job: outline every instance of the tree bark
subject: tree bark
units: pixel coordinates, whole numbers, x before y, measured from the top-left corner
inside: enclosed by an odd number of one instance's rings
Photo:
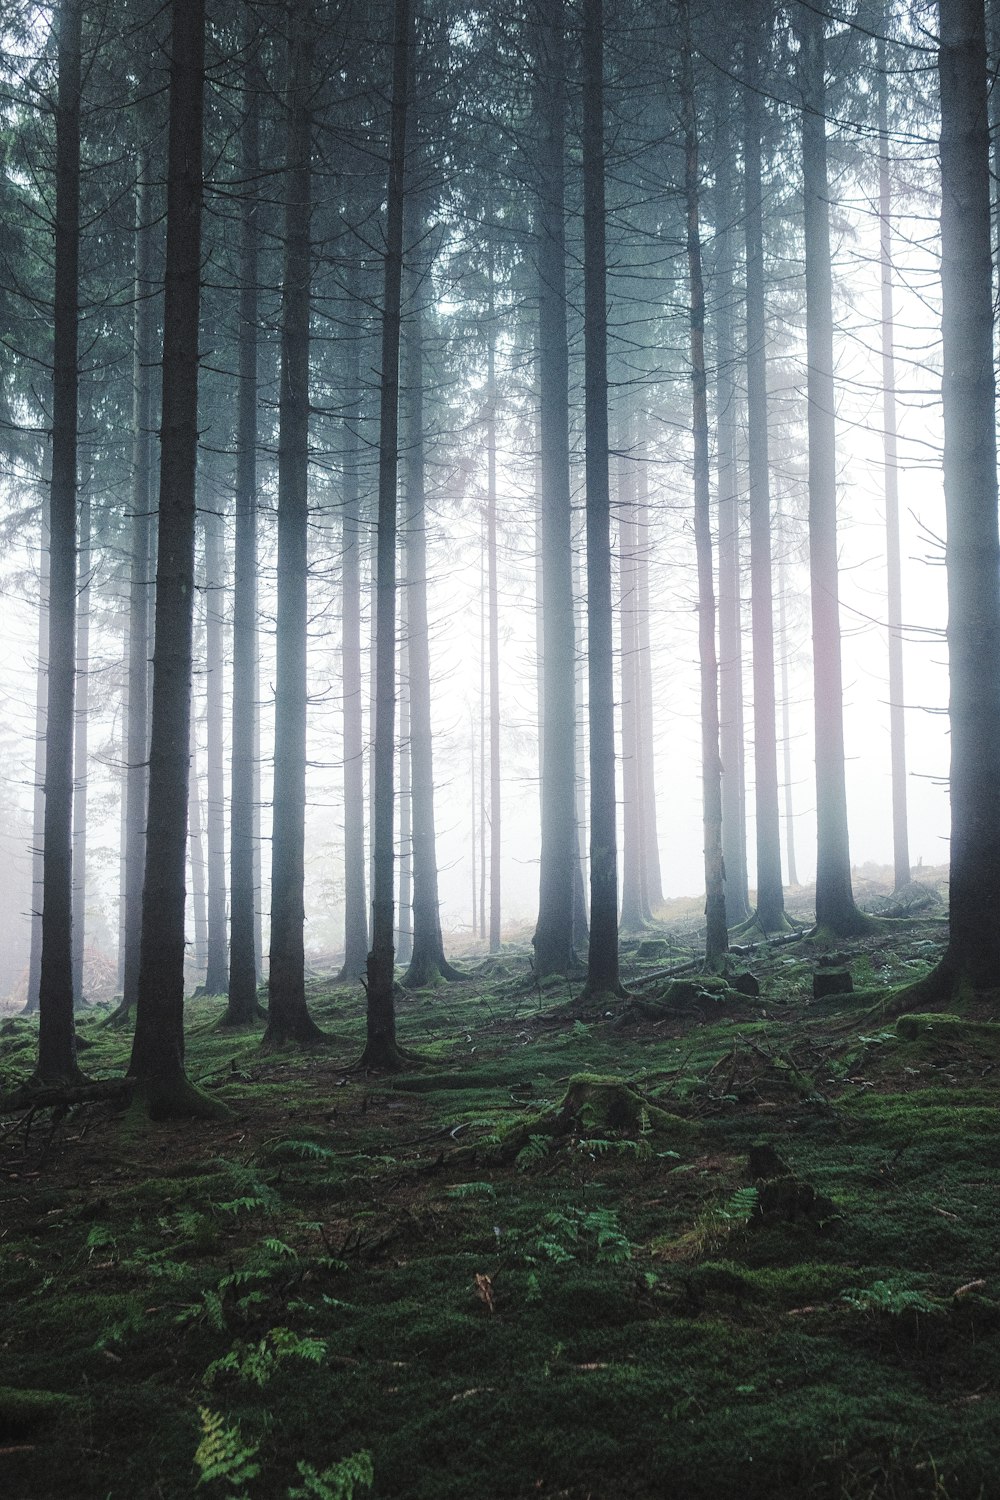
[[[620,925],[623,931],[638,932],[645,928],[647,911],[644,888],[643,827],[640,769],[638,639],[637,630],[637,589],[634,458],[628,424],[623,422],[619,441],[618,476],[619,594],[623,810],[622,887]]]
[[[205,544],[206,652],[206,725],[207,945],[204,990],[209,995],[227,995],[229,963],[227,929],[223,716],[224,712],[224,574],[222,556],[223,516],[210,505],[203,513]]]
[[[259,718],[257,649],[258,363],[259,202],[256,189],[260,174],[260,94],[264,82],[257,64],[248,58],[244,75],[244,111],[241,138],[241,174],[245,188],[240,208],[240,270],[237,403],[237,442],[233,610],[233,668],[230,845],[230,941],[227,1009],[222,1022],[223,1026],[247,1026],[264,1014],[257,998],[258,970],[255,951],[256,883],[255,877],[256,741]]]
[[[72,842],[75,633],[76,629],[79,252],[80,222],[80,122],[82,9],[80,0],[62,0],[57,16],[55,271],[50,510],[50,572],[41,945],[39,992],[39,1045],[35,1082],[56,1084],[79,1081],[73,1013],[72,939]]]
[[[654,914],[664,902],[657,827],[656,783],[654,759],[653,690],[650,615],[649,561],[650,551],[648,461],[644,439],[640,441],[637,453],[636,571],[637,608],[636,612],[639,694],[640,791],[642,814],[643,855],[645,869],[645,893],[650,915]]]
[[[430,661],[427,604],[426,517],[423,395],[423,277],[415,267],[408,278],[412,305],[405,336],[406,465],[405,470],[406,520],[405,541],[406,639],[411,787],[410,800],[413,904],[412,953],[402,983],[409,988],[421,988],[445,979],[462,977],[446,960],[440,923],[435,821]],[[411,216],[409,242],[416,247],[424,231],[423,216],[416,208]]]
[[[185,865],[188,803],[194,577],[195,488],[198,436],[197,396],[201,239],[204,60],[204,0],[173,0],[171,15],[171,62],[167,187],[167,227],[159,513],[147,828],[136,1027],[129,1070],[139,1096],[154,1119],[178,1114],[215,1118],[228,1111],[191,1085],[185,1074],[183,1032]]]
[[[84,485],[79,498],[79,541],[77,571],[78,582],[76,646],[76,684],[72,850],[73,874],[72,962],[74,1007],[77,1011],[85,1006],[84,959],[86,929],[87,819],[90,620],[91,554],[91,500]]]
[[[734,150],[729,79],[720,73],[716,78],[715,101],[717,124],[715,187],[715,309],[717,461],[720,749],[722,762],[722,829],[727,919],[730,924],[742,923],[750,915],[746,847],[746,796],[744,754],[743,665],[740,568],[741,536],[739,481],[737,457],[738,402],[733,334],[734,280],[733,222],[737,216],[733,176]]]
[[[804,194],[809,481],[809,537],[813,652],[817,822],[816,927],[838,937],[859,934],[867,923],[855,904],[851,882],[845,766],[836,507],[836,418],[833,361],[833,324],[825,109],[824,18],[820,11],[801,6],[795,13],[800,42],[798,69],[802,106],[803,190]]]
[[[614,691],[611,590],[610,507],[608,461],[606,243],[603,71],[603,0],[583,0],[582,29],[583,110],[584,286],[587,582],[589,719],[591,904],[586,995],[623,994],[619,973]]]
[[[755,39],[750,42],[744,102],[744,162],[747,307],[746,318],[751,591],[757,888],[756,895],[756,922],[765,933],[786,929],[781,862],[776,719],[767,372],[766,323],[761,172],[761,145],[763,130],[763,102],[759,90],[760,54]]]
[[[34,774],[31,858],[31,927],[26,1000],[22,1015],[37,1014],[40,977],[44,864],[45,767],[47,741],[46,724],[48,685],[48,627],[50,556],[49,498],[50,476],[46,474],[42,481],[43,492],[40,509],[38,589],[38,634],[36,682]]]
[[[304,871],[307,686],[307,609],[309,425],[311,152],[312,14],[309,0],[290,0],[287,11],[289,30],[283,284],[278,453],[278,533],[275,716],[268,1022],[263,1041],[265,1046],[317,1042],[323,1036],[308,1012],[305,994],[304,931]]]
[[[493,251],[491,246],[489,268],[489,304],[487,312],[487,402],[486,425],[487,465],[487,543],[489,635],[490,800],[490,876],[489,953],[499,953],[501,942],[501,851],[502,847],[501,808],[499,653],[499,602],[498,598],[496,416],[497,411],[496,348]]]
[[[879,203],[884,470],[886,531],[890,740],[894,883],[897,892],[909,884],[911,876],[908,840],[902,618],[902,598],[897,464],[897,432],[895,387],[893,286],[891,252],[891,203],[887,93],[888,85],[884,37],[877,42],[879,155]]]
[[[398,447],[399,366],[407,101],[412,22],[411,0],[394,0],[392,87],[381,358],[376,608],[377,622],[375,777],[372,797],[373,891],[372,947],[367,960],[366,1043],[359,1066],[397,1070],[405,1061],[396,1041],[394,997],[393,897],[394,769],[396,615],[396,558]]]
[[[360,298],[353,303],[360,322],[348,339],[346,367],[348,405],[344,425],[342,537],[342,640],[344,777],[345,956],[340,978],[357,981],[364,972],[369,940],[368,929],[365,863],[362,686],[359,477],[362,452],[357,425],[361,414],[360,342],[362,335]]]
[[[993,669],[1000,651],[1000,542],[998,538],[992,278],[990,228],[987,78],[982,0],[940,0],[940,62],[941,114],[944,463],[949,621],[951,764],[950,939],[937,981],[955,989],[964,981],[977,991],[1000,987],[1000,675]]]
[[[690,39],[686,37],[682,60],[681,102],[685,140],[685,181],[687,252],[690,293],[690,335],[693,406],[694,521],[697,558],[704,851],[706,888],[706,942],[705,967],[712,972],[725,968],[728,943],[722,839],[722,770],[719,749],[718,672],[710,512],[707,389],[704,342],[705,307],[699,223],[699,153]],[[687,30],[687,8],[683,13]]]
[[[191,729],[189,777],[188,837],[193,915],[193,965],[198,978],[196,988],[201,984],[206,970],[208,942],[207,891],[201,779],[198,763],[197,724],[193,719]]]
[[[133,330],[133,405],[129,595],[125,813],[124,944],[123,988],[119,1020],[129,1017],[137,1000],[142,919],[142,890],[145,854],[148,773],[151,556],[152,513],[154,506],[151,451],[153,399],[152,386],[154,311],[152,276],[153,235],[151,193],[151,157],[143,143],[139,143],[136,189],[136,235]]]

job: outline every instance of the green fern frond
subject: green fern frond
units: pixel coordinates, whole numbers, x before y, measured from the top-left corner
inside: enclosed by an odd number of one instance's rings
[[[353,1500],[356,1488],[370,1488],[374,1481],[374,1471],[371,1453],[362,1450],[319,1472],[311,1465],[303,1461],[297,1463],[298,1472],[304,1483],[300,1486],[293,1486],[287,1491],[288,1500]]]
[[[238,1424],[228,1427],[222,1415],[205,1407],[199,1407],[202,1437],[193,1459],[199,1471],[198,1484],[219,1482],[224,1483],[233,1496],[260,1473],[260,1466],[255,1461],[259,1445],[244,1443]]]

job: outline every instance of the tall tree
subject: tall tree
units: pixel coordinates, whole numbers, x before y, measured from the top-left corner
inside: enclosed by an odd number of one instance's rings
[[[885,37],[880,35],[877,41],[877,106],[879,137],[879,214],[884,468],[886,531],[890,740],[894,879],[895,890],[902,890],[910,881],[907,808],[900,540],[897,463],[897,429],[895,383],[893,269],[891,251],[891,194],[888,119],[888,84]],[[883,26],[887,15],[883,9]]]
[[[185,856],[187,831],[194,580],[195,497],[198,431],[199,320],[203,183],[204,0],[173,0],[171,14],[166,253],[159,511],[147,826],[136,1025],[129,1071],[140,1099],[155,1119],[177,1114],[216,1118],[226,1110],[188,1082],[184,1067]]]
[[[462,976],[446,960],[440,921],[434,802],[433,740],[431,718],[431,682],[427,596],[426,507],[424,427],[424,377],[423,338],[426,266],[423,256],[408,274],[410,310],[405,334],[405,370],[406,452],[405,475],[406,517],[405,544],[407,690],[411,792],[410,804],[413,908],[412,951],[403,982],[408,987],[417,988]],[[424,238],[425,224],[414,193],[408,200],[408,241],[415,257]]]
[[[222,516],[214,506],[219,502],[213,498],[204,509],[206,633],[206,770],[207,908],[206,964],[204,988],[208,995],[223,995],[227,992],[229,966],[227,932],[225,837],[224,742],[223,726],[224,712],[224,584],[222,558]]]
[[[23,1014],[37,1013],[40,976],[44,863],[45,767],[47,741],[45,732],[48,688],[48,624],[50,539],[48,522],[50,481],[43,480],[39,535],[37,659],[35,681],[35,733],[31,865],[31,916],[29,958],[26,999]]]
[[[55,263],[51,465],[49,509],[50,545],[49,612],[41,949],[39,993],[39,1042],[36,1081],[45,1085],[78,1079],[73,1009],[72,942],[72,848],[77,509],[79,263],[82,0],[62,0],[56,15],[57,63],[55,198]]]
[[[86,1001],[84,982],[84,962],[86,927],[87,873],[87,821],[91,576],[91,500],[86,482],[81,487],[78,510],[79,527],[76,650],[76,685],[72,848],[73,874],[72,957],[74,1008],[81,1009]]]
[[[737,440],[739,419],[734,342],[734,222],[737,218],[734,174],[734,137],[730,78],[717,73],[714,100],[716,119],[714,317],[716,352],[716,472],[717,476],[720,745],[723,773],[723,855],[725,868],[727,921],[731,924],[743,922],[749,915],[746,845],[746,798],[744,752],[743,668],[740,565],[741,539]]]
[[[919,988],[922,996],[945,1001],[965,984],[981,991],[1000,989],[1000,673],[993,669],[1000,651],[1000,557],[995,420],[994,332],[989,185],[988,84],[983,0],[940,0],[942,316],[945,503],[946,507],[951,756],[950,930],[947,950],[937,970]]]
[[[142,888],[145,852],[148,772],[151,553],[153,496],[152,450],[152,373],[155,318],[152,272],[153,236],[151,192],[152,162],[147,144],[138,143],[135,200],[136,220],[132,365],[133,379],[126,736],[125,833],[122,1003],[116,1020],[122,1021],[131,1014],[137,999],[142,918]]]
[[[611,588],[610,506],[608,456],[606,238],[604,127],[603,0],[583,0],[582,23],[585,379],[587,589],[589,714],[591,910],[586,995],[622,994],[619,970],[614,695]]]
[[[767,343],[763,247],[762,152],[764,109],[759,84],[762,55],[761,32],[765,11],[758,5],[751,15],[745,47],[743,101],[743,142],[745,205],[747,418],[749,482],[754,766],[757,882],[756,921],[765,934],[786,928],[782,879],[777,758],[769,442],[768,435]]]
[[[347,409],[345,413],[343,448],[342,563],[342,635],[344,779],[345,957],[340,977],[357,981],[364,971],[368,947],[364,839],[360,543],[359,487],[361,447],[358,425],[361,412],[360,347],[362,329],[359,324],[347,339],[346,361]],[[360,312],[360,299],[352,294],[352,300],[356,314]]]
[[[287,119],[278,452],[278,529],[274,771],[272,826],[271,917],[268,985],[269,1009],[264,1044],[316,1043],[322,1034],[308,1012],[305,994],[304,933],[304,865],[307,687],[308,482],[312,136],[310,104],[314,43],[312,9],[309,0],[289,0]]]
[[[249,34],[245,39],[247,57],[244,68],[240,174],[245,186],[240,206],[238,356],[234,564],[230,854],[230,930],[228,1002],[223,1025],[247,1026],[262,1013],[257,998],[257,968],[255,952],[255,836],[257,729],[259,721],[257,647],[258,368],[259,252],[259,203],[256,187],[260,177],[260,97],[263,80]]]
[[[494,246],[491,238],[488,271],[486,429],[487,464],[487,507],[486,512],[489,636],[490,801],[490,878],[489,953],[499,953],[501,938],[501,794],[499,656],[499,617],[497,531],[497,402],[495,281]]]
[[[686,0],[682,14],[685,31],[682,52],[681,102],[685,147],[686,242],[690,298],[694,507],[694,521],[697,561],[704,852],[706,891],[706,968],[713,972],[725,968],[728,943],[722,839],[722,770],[719,748],[718,669],[716,646],[716,625],[710,516],[707,387],[704,332],[705,306],[699,215],[699,147],[691,47]]]
[[[867,921],[855,905],[851,881],[846,786],[837,536],[836,410],[834,381],[832,289],[826,132],[825,19],[821,11],[804,4],[796,7],[795,18],[799,38],[798,71],[802,110],[802,144],[805,245],[810,570],[813,653],[817,829],[816,927],[842,938],[863,931]]]
[[[397,482],[398,476],[399,366],[406,151],[407,96],[412,23],[411,0],[394,0],[392,83],[381,351],[376,606],[377,625],[375,773],[372,799],[373,887],[372,947],[367,960],[366,1044],[359,1065],[393,1070],[403,1066],[404,1057],[396,1041],[394,997],[394,954],[393,889]]]

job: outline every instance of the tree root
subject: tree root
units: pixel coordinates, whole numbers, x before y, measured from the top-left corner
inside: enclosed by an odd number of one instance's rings
[[[0,1115],[47,1109],[66,1109],[82,1104],[105,1101],[128,1103],[132,1095],[133,1081],[128,1078],[71,1084],[43,1084],[30,1081],[8,1094],[0,1096]]]

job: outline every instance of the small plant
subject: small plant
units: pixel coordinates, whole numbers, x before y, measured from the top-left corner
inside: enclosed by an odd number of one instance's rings
[[[262,1388],[272,1377],[279,1363],[289,1358],[301,1358],[320,1365],[326,1357],[327,1346],[324,1340],[301,1336],[286,1327],[271,1328],[256,1344],[238,1341],[229,1352],[208,1366],[202,1380],[209,1386],[219,1374],[232,1373],[241,1381],[253,1383]]]
[[[866,1313],[882,1313],[898,1317],[911,1312],[935,1315],[942,1313],[942,1306],[919,1291],[905,1286],[899,1279],[886,1281],[880,1280],[867,1287],[845,1289],[840,1299],[855,1310]]]
[[[758,1208],[759,1194],[756,1186],[744,1186],[737,1189],[725,1203],[715,1205],[699,1216],[691,1233],[692,1241],[700,1251],[716,1249],[748,1225]]]
[[[370,1488],[375,1480],[371,1453],[362,1450],[328,1467],[320,1473],[311,1465],[303,1461],[297,1463],[297,1471],[304,1482],[301,1486],[291,1486],[287,1492],[287,1500],[353,1500],[356,1488]]]
[[[524,1258],[530,1265],[546,1261],[552,1264],[564,1265],[579,1259],[592,1260],[600,1264],[621,1264],[632,1258],[633,1246],[622,1230],[615,1210],[570,1208],[564,1212],[552,1211],[542,1219],[542,1232],[526,1246]]]
[[[260,1473],[260,1465],[255,1462],[259,1445],[244,1443],[238,1424],[227,1426],[222,1415],[202,1406],[199,1412],[202,1436],[194,1457],[195,1464],[199,1471],[198,1484],[216,1483],[224,1485],[231,1500],[245,1500],[247,1484]]]
[[[544,1160],[551,1148],[551,1141],[549,1137],[543,1135],[533,1134],[515,1157],[515,1166],[522,1171]]]
[[[464,1199],[479,1196],[496,1198],[496,1189],[492,1183],[481,1181],[456,1184],[448,1190],[447,1196],[456,1199]]]

